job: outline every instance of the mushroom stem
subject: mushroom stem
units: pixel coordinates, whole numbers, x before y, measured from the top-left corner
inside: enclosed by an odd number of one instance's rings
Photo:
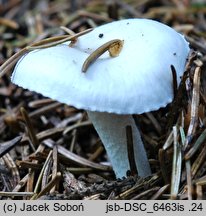
[[[142,177],[150,176],[151,172],[150,167],[144,146],[138,129],[132,116],[130,115],[120,115],[111,113],[87,111],[88,115],[101,139],[103,143],[117,178],[122,178],[120,177],[126,176],[127,171],[130,170],[128,155],[127,153],[126,126],[130,125],[132,127],[133,135],[134,151],[136,166],[138,171],[138,175]]]

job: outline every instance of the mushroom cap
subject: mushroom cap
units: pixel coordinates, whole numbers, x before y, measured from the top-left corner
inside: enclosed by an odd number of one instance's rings
[[[107,112],[121,114],[138,114],[158,109],[167,105],[173,98],[173,78],[171,70],[171,64],[176,69],[178,85],[183,72],[189,52],[189,45],[182,35],[171,28],[159,22],[147,19],[127,19],[125,20],[115,21],[98,27],[86,34],[79,37],[75,45],[71,48],[66,44],[62,44],[57,46],[33,51],[23,56],[16,65],[11,78],[12,82],[22,87],[42,94],[43,95],[78,108],[93,111]],[[105,43],[114,39],[119,39],[124,41],[123,48],[117,57],[110,57],[108,51],[99,57],[94,63],[90,65],[86,73],[82,73],[81,69],[85,60],[92,52]]]

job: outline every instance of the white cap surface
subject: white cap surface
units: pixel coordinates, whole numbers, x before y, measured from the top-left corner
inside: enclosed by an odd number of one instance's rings
[[[107,112],[122,114],[138,114],[158,109],[167,105],[173,98],[173,81],[171,69],[171,64],[175,67],[177,74],[177,81],[180,82],[180,78],[183,74],[186,61],[189,51],[189,45],[182,35],[165,25],[155,21],[144,19],[127,19],[106,24],[96,28],[92,31],[78,38],[77,42],[72,48],[64,44],[49,48],[32,51],[21,58],[17,64],[12,75],[12,82],[22,87],[42,94],[43,95],[78,108],[94,111]],[[81,68],[86,58],[95,50],[103,44],[114,39],[119,39],[124,41],[123,47],[118,57],[110,57],[108,52],[99,57],[88,69],[86,73],[82,73]]]

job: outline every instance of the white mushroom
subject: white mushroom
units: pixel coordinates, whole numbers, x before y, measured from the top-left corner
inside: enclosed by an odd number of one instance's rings
[[[88,115],[100,137],[104,145],[114,170],[117,177],[123,177],[130,168],[127,152],[126,137],[126,126],[130,125],[133,131],[134,153],[138,174],[143,177],[150,175],[151,171],[144,146],[142,142],[140,134],[131,114],[139,114],[158,109],[165,106],[173,100],[173,78],[171,70],[171,65],[175,68],[177,76],[178,85],[183,74],[186,61],[189,51],[189,47],[188,43],[183,36],[167,26],[158,22],[146,19],[127,19],[106,24],[96,28],[92,31],[78,38],[77,42],[71,47],[64,44],[49,48],[33,51],[22,57],[17,64],[12,75],[12,82],[18,85],[64,103],[83,109],[87,110]],[[88,68],[86,73],[82,73],[82,66],[90,54],[99,47],[108,42],[115,39],[123,40],[123,45],[122,49],[117,57],[111,57],[107,51],[93,62]]]

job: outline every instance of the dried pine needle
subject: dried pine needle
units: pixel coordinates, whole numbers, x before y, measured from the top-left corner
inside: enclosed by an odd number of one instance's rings
[[[0,78],[2,78],[6,73],[10,71],[10,70],[17,62],[22,56],[28,52],[29,51],[25,48],[24,48],[12,56],[5,62],[0,67]]]
[[[19,144],[19,143],[22,138],[22,136],[17,136],[17,137],[9,141],[2,143],[0,143],[0,158],[7,153],[18,144]]]
[[[59,166],[58,153],[57,145],[54,145],[53,149],[52,153],[53,152],[52,157],[53,161],[52,159],[53,162],[52,173],[52,178],[53,180],[56,176],[57,175]],[[50,191],[50,193],[54,192],[56,189],[56,188],[58,189],[59,187],[58,186],[54,186]]]
[[[13,179],[14,187],[18,184],[20,180],[20,176],[19,171],[16,165],[16,164],[13,159],[9,153],[5,154],[2,158],[5,163],[10,170],[12,174]]]
[[[73,42],[77,40],[77,38],[91,31],[92,31],[92,29],[88,29],[86,30],[85,30],[81,32],[77,33],[73,35],[67,35],[57,36],[42,40],[43,41],[36,42],[32,44],[31,45],[26,47],[27,50],[31,50],[40,49],[46,48],[58,45],[69,41]]]
[[[190,160],[186,160],[188,161],[185,161],[186,172],[187,186],[187,190],[188,200],[192,200],[193,198],[193,186],[192,181],[191,168],[191,164]]]
[[[190,149],[185,156],[185,160],[188,160],[195,154],[202,144],[204,144],[204,142],[206,138],[206,129],[205,129],[198,138],[195,143]]]
[[[170,185],[168,184],[166,185],[165,185],[158,190],[150,199],[151,200],[158,200],[165,191],[168,190],[168,189]]]
[[[34,131],[34,129],[30,118],[26,110],[25,110],[22,106],[20,110],[21,112],[21,113],[26,125],[30,139],[31,139],[32,145],[34,149],[35,150],[39,144],[39,142]]]
[[[48,164],[49,161],[52,154],[52,149],[49,153],[45,162],[39,175],[38,179],[36,183],[36,185],[34,189],[34,192],[35,194],[38,193],[38,189],[39,190],[43,175],[43,173],[45,169]]]
[[[54,178],[47,184],[45,188],[42,189],[39,193],[34,195],[31,199],[32,200],[38,199],[40,197],[44,195],[48,192],[57,184],[61,177],[61,173],[59,172],[58,172],[55,177],[56,178]]]
[[[171,131],[163,146],[163,150],[165,150],[169,148],[172,144],[173,140],[173,131]]]
[[[118,39],[114,39],[114,40],[109,41],[104,44],[95,50],[95,51],[90,54],[83,64],[82,68],[82,72],[84,72],[85,73],[90,65],[98,58],[104,53],[108,50],[111,57],[115,57],[118,56],[122,49],[123,45],[123,41]]]
[[[12,192],[8,192],[0,191],[0,196],[4,196],[15,197],[28,196],[32,196],[35,194],[32,192],[14,192],[16,191]]]
[[[75,32],[68,28],[64,26],[60,26],[60,28],[68,34],[71,35],[75,35]]]
[[[166,160],[166,156],[167,158],[166,152],[165,150],[161,148],[160,150],[159,148],[158,156],[158,160],[160,165],[160,169],[162,176],[163,179],[166,184],[170,183],[170,179],[168,173],[168,168],[165,162]]]
[[[196,184],[196,194],[197,198],[195,199],[199,200],[203,200],[203,189],[202,185],[198,184]]]
[[[180,181],[182,169],[182,155],[181,146],[178,141],[178,135],[177,128],[175,125],[173,128],[174,145],[173,162],[172,172],[171,187],[171,199],[176,199],[177,197],[180,185]]]
[[[206,156],[206,145],[204,142],[204,146],[201,151],[196,158],[192,165],[191,171],[192,173],[192,177],[193,177],[197,174],[198,170],[202,167],[200,166],[204,166],[204,164]]]
[[[196,131],[196,129],[198,121],[198,112],[200,96],[200,77],[201,69],[200,67],[196,67],[194,76],[193,85],[192,100],[191,107],[191,111],[190,124],[187,133],[184,146],[184,151],[188,146],[188,145],[191,141]]]
[[[110,171],[112,170],[110,166],[108,166],[92,162],[74,153],[73,153],[62,146],[58,146],[58,153],[59,153],[64,156],[70,160],[74,163],[84,167],[89,167],[97,170],[104,171]],[[53,143],[49,140],[48,139],[43,141],[43,144],[51,148],[53,148]]]
[[[28,174],[26,174],[18,183],[15,187],[12,192],[17,192],[21,190],[25,185],[27,182],[28,178]]]
[[[92,29],[88,29],[73,35],[68,35],[56,36],[42,40],[38,42],[36,42],[22,49],[18,52],[9,58],[5,63],[0,66],[0,78],[2,78],[6,73],[10,71],[10,70],[17,62],[20,58],[31,50],[40,49],[46,48],[54,46],[61,44],[65,42],[71,41],[72,43],[76,41],[78,37],[79,37],[91,31],[92,31]]]
[[[126,130],[127,146],[128,158],[130,167],[131,175],[137,175],[138,171],[137,173],[137,169],[135,159],[134,153],[133,138],[132,128],[129,124],[127,127],[126,125]]]

